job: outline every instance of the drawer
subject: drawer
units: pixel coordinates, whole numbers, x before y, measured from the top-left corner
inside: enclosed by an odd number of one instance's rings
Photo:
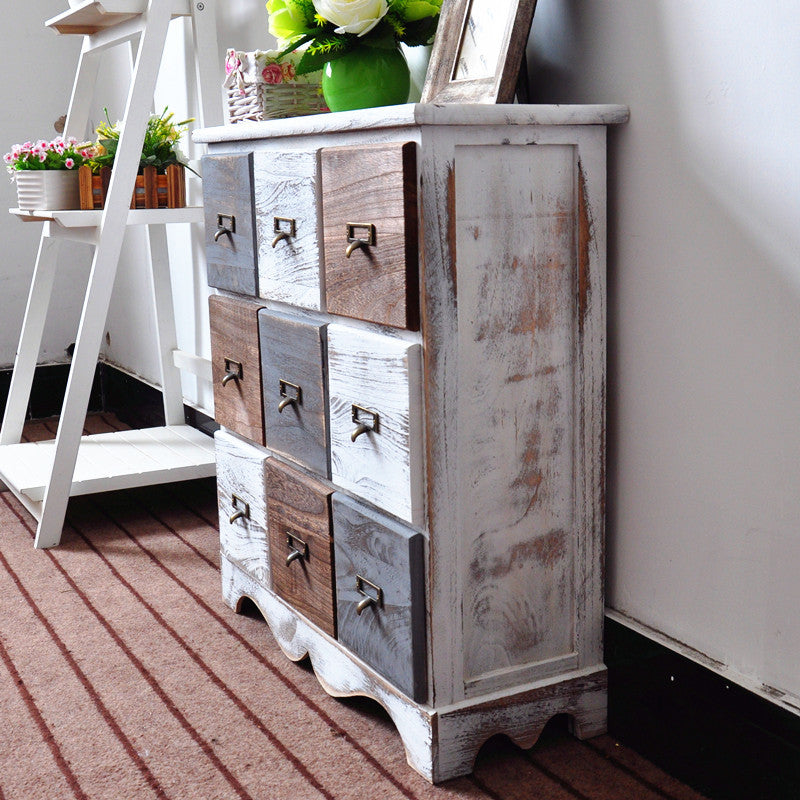
[[[328,414],[325,376],[326,352],[326,325],[313,323],[263,309],[258,314],[261,361],[263,406],[266,446],[304,465],[326,478],[330,476],[328,432]]]
[[[252,187],[253,167],[252,153],[204,156],[202,162],[205,227],[205,238],[208,284],[216,288],[253,296],[257,295],[256,243]]]
[[[263,444],[264,440],[258,329],[258,311],[262,306],[254,301],[215,295],[209,298],[209,313],[211,337],[212,369],[216,422],[252,441]]]
[[[215,436],[215,445],[221,552],[266,588],[270,587],[270,566],[268,552],[266,489],[266,466],[269,459],[266,452],[223,431],[216,431]]]
[[[319,175],[319,152],[265,152],[254,153],[254,188],[258,257],[258,274],[259,296],[314,310],[322,310],[324,302],[321,278],[322,235],[320,222]]]
[[[414,700],[422,702],[427,699],[426,676],[424,536],[336,492],[332,497],[337,613],[339,640],[357,655]]]
[[[321,153],[325,278],[327,310],[331,313],[413,330],[419,327],[418,242],[417,209],[416,145],[412,142],[348,147],[324,148]]]
[[[331,526],[331,489],[314,479],[304,475],[272,458],[267,465],[267,500],[271,562],[272,588],[276,593],[330,636],[336,637],[336,624]]]
[[[423,461],[419,345],[338,324],[329,324],[328,329],[328,368],[332,481],[389,512],[415,525],[423,525]]]

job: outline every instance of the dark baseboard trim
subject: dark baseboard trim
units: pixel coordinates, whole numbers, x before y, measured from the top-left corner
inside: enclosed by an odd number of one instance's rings
[[[115,414],[121,421],[135,428],[163,426],[165,422],[161,391],[109,364],[98,363],[91,392],[88,411],[92,413],[107,412]],[[48,418],[60,414],[70,368],[69,364],[38,366],[35,372],[26,419]],[[184,406],[184,418],[187,423],[210,435],[219,427],[212,418],[188,406]],[[4,413],[11,379],[11,369],[0,371],[0,414]]]
[[[609,672],[609,733],[677,778],[713,800],[797,800],[800,796],[800,717],[733,683],[711,670],[613,620],[607,619],[605,659]]]

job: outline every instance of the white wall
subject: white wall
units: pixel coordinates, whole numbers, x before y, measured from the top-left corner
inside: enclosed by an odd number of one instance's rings
[[[15,10],[12,23],[8,21],[0,29],[0,73],[5,77],[0,83],[0,153],[6,153],[14,143],[55,136],[54,122],[66,112],[72,80],[64,65],[76,63],[81,41],[57,37],[42,26],[42,21],[64,10],[66,3],[59,0],[28,0],[23,10]],[[5,209],[16,206],[16,189],[5,173],[0,179],[0,326],[0,370],[13,364],[41,227],[38,223],[24,223],[6,213]],[[55,291],[60,300],[60,313],[49,318],[43,343],[41,362],[57,362],[66,359],[64,349],[75,340],[75,331],[80,311],[80,289],[89,274],[85,256],[91,251],[85,246],[72,244],[64,248],[63,266],[58,275]]]
[[[611,135],[610,193],[609,334],[608,602],[611,607],[721,662],[732,677],[747,685],[767,684],[800,699],[800,274],[800,90],[800,23],[795,2],[752,0],[734,5],[722,0],[539,0],[529,52],[536,101],[629,103],[631,122]]]

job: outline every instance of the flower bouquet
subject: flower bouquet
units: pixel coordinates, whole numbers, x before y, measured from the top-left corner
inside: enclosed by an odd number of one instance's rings
[[[331,111],[407,102],[409,87],[409,74],[407,65],[398,45],[416,46],[429,44],[434,36],[441,8],[441,0],[268,0],[269,30],[278,40],[285,53],[297,48],[306,47],[295,69],[299,75],[323,69],[322,89]]]
[[[78,168],[93,156],[91,143],[79,143],[77,139],[58,137],[50,142],[43,140],[14,145],[4,157],[5,162],[12,179],[16,182],[19,208],[27,210],[50,210],[75,208],[79,207]]]

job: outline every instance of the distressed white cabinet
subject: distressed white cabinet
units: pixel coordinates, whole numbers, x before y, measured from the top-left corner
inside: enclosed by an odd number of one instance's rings
[[[372,696],[386,708],[399,730],[411,766],[434,782],[469,772],[481,744],[499,732],[528,748],[554,714],[567,713],[581,738],[603,732],[606,722],[606,671],[602,660],[605,368],[606,126],[628,118],[622,106],[457,106],[411,105],[210,129],[195,134],[221,163],[256,164],[251,200],[258,240],[251,281],[268,315],[297,318],[290,328],[314,331],[314,348],[290,345],[322,380],[328,411],[315,430],[313,461],[284,445],[272,452],[266,431],[267,495],[268,558],[273,566],[271,582],[229,546],[222,553],[223,595],[234,609],[246,595],[257,603],[286,654],[296,659],[309,655],[324,687],[333,693]],[[272,344],[261,347],[264,404],[280,403],[287,427],[301,424],[304,379],[288,377],[293,357]],[[274,279],[273,251],[304,253],[295,297],[290,292],[294,279]],[[215,185],[205,193],[210,224],[216,224]],[[216,261],[217,286],[245,286],[241,274],[227,284]],[[336,606],[320,621],[309,608],[329,608]],[[280,214],[272,198],[287,197]]]

